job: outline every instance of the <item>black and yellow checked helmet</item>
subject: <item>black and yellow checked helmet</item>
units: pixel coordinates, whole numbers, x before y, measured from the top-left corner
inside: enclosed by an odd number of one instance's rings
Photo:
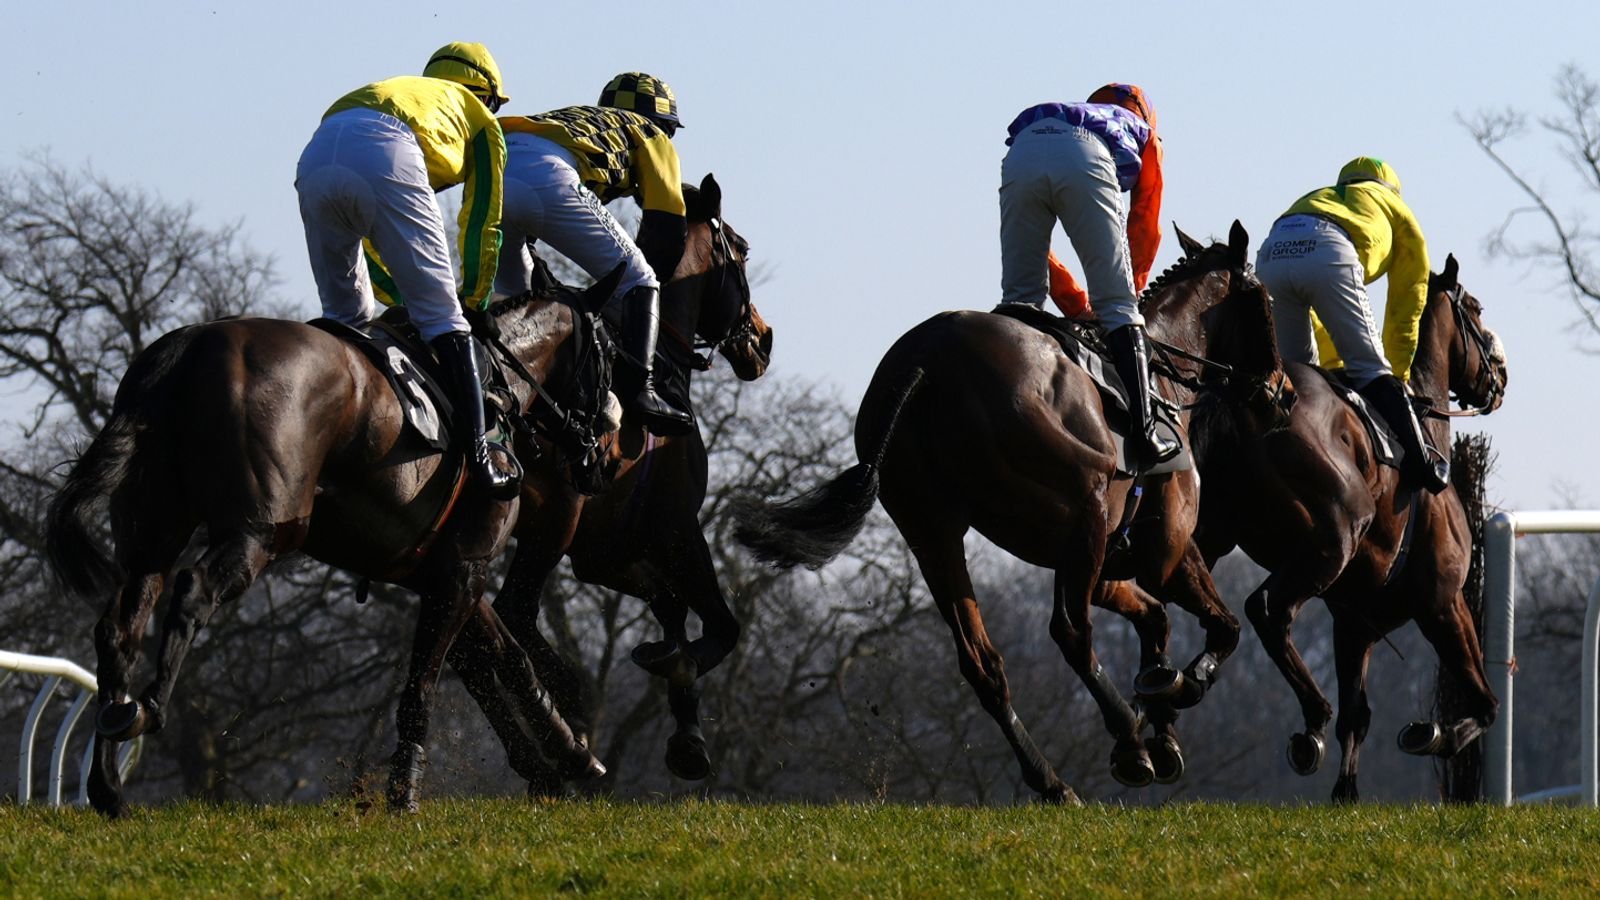
[[[598,105],[635,112],[669,125],[674,129],[683,127],[679,117],[674,93],[666,83],[650,75],[639,72],[628,72],[616,76],[603,88]]]

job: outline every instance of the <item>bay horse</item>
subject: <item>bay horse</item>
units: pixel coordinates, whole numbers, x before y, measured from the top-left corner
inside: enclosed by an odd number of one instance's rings
[[[707,488],[707,453],[698,428],[680,436],[652,436],[629,414],[610,442],[612,483],[595,496],[583,493],[564,475],[550,447],[540,447],[542,462],[530,466],[523,483],[521,512],[516,528],[517,548],[493,608],[529,655],[564,715],[582,732],[583,711],[575,673],[539,632],[537,618],[542,587],[563,556],[570,558],[576,578],[644,599],[665,631],[664,640],[642,644],[633,654],[634,662],[667,680],[669,707],[677,724],[665,757],[671,772],[694,781],[709,775],[710,762],[698,716],[698,677],[716,666],[734,647],[740,629],[722,593],[698,516]],[[709,367],[713,350],[726,359],[739,379],[751,381],[766,373],[774,335],[754,305],[745,269],[750,246],[721,216],[721,191],[712,181],[697,191],[686,185],[689,231],[683,262],[662,293],[662,350],[682,373]],[[449,658],[505,745],[514,771],[529,781],[530,794],[550,794],[559,791],[560,773],[545,765],[482,665],[497,655],[483,631],[461,637]],[[687,612],[692,610],[702,622],[703,636],[690,640],[687,634]],[[695,353],[694,337],[704,341],[707,357]]]
[[[1472,552],[1472,532],[1454,485],[1435,495],[1401,486],[1398,470],[1379,464],[1371,439],[1356,412],[1317,369],[1296,363],[1286,367],[1296,400],[1285,423],[1264,427],[1223,402],[1198,411],[1191,430],[1206,487],[1197,537],[1209,565],[1236,546],[1272,574],[1247,599],[1246,615],[1301,704],[1306,731],[1292,735],[1286,752],[1292,769],[1305,776],[1318,770],[1325,753],[1324,731],[1333,711],[1294,644],[1291,629],[1296,613],[1309,598],[1323,596],[1331,615],[1339,699],[1337,730],[1343,761],[1332,794],[1334,801],[1358,800],[1357,759],[1371,719],[1365,679],[1372,649],[1387,633],[1414,620],[1444,666],[1462,679],[1469,715],[1455,722],[1415,722],[1402,729],[1398,744],[1407,753],[1451,757],[1492,724],[1498,705],[1485,679],[1481,646],[1462,592]],[[1483,326],[1481,305],[1458,281],[1458,262],[1449,255],[1442,273],[1431,275],[1409,385],[1429,411],[1421,417],[1431,443],[1447,455],[1451,445],[1447,411],[1452,393],[1464,407],[1488,414],[1500,406],[1507,381],[1506,359],[1496,334]]]
[[[1137,482],[1118,473],[1117,453],[1100,392],[1087,373],[1062,352],[1057,340],[1009,316],[973,311],[941,312],[907,332],[885,353],[861,402],[854,432],[859,463],[813,490],[781,503],[753,501],[742,512],[738,536],[759,558],[785,569],[802,563],[815,569],[837,556],[857,533],[876,498],[912,549],[933,599],[954,638],[961,671],[1012,747],[1026,784],[1048,802],[1078,802],[1023,727],[1013,705],[1001,655],[986,632],[965,560],[963,538],[971,528],[1022,560],[1056,572],[1050,633],[1097,703],[1114,742],[1112,774],[1126,784],[1141,785],[1180,769],[1168,700],[1181,683],[1193,703],[1237,644],[1239,625],[1221,602],[1192,534],[1199,504],[1199,482],[1192,470],[1145,476]],[[1161,390],[1182,408],[1203,380],[1227,369],[1232,391],[1245,404],[1273,403],[1265,378],[1279,369],[1267,293],[1246,270],[1247,235],[1236,221],[1228,242],[1192,252],[1148,287],[1140,303],[1151,339],[1190,354],[1170,364],[1183,383],[1167,382]],[[1147,650],[1137,686],[1165,684],[1145,705],[1157,732],[1156,741],[1141,740],[1143,719],[1116,688],[1093,653],[1090,602],[1141,607],[1142,588],[1201,617],[1207,648],[1180,674],[1165,661],[1165,617],[1154,631],[1141,627],[1141,640],[1162,642]],[[1136,491],[1143,490],[1126,552],[1108,553],[1108,543]],[[1196,369],[1195,356],[1213,363]]]
[[[404,427],[405,416],[383,374],[354,346],[311,324],[247,317],[189,326],[165,335],[136,358],[119,386],[110,419],[76,464],[49,507],[46,547],[53,567],[69,591],[112,596],[96,629],[100,706],[88,792],[95,808],[114,817],[128,812],[114,760],[116,743],[159,730],[186,649],[217,608],[247,589],[270,562],[296,551],[360,575],[412,589],[422,597],[408,675],[397,709],[398,746],[391,763],[387,801],[396,810],[416,810],[432,694],[447,652],[460,631],[498,650],[491,671],[557,772],[571,779],[599,777],[605,770],[562,719],[513,635],[482,600],[490,563],[499,556],[517,520],[520,498],[499,502],[463,486],[460,456],[440,456]],[[540,384],[559,390],[574,376],[576,308],[593,308],[615,284],[603,281],[584,296],[507,305],[493,312],[502,347]],[[155,680],[135,699],[129,693],[142,639],[158,600],[171,587]],[[108,501],[114,558],[107,558],[90,535],[90,518]],[[178,569],[179,556],[201,528],[206,548],[196,564]],[[531,406],[536,389],[525,380],[513,385],[519,406]]]

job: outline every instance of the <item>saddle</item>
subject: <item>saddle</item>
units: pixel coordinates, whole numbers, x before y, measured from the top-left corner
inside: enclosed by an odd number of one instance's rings
[[[1404,457],[1404,446],[1389,424],[1353,386],[1346,380],[1342,369],[1330,371],[1319,367],[1312,368],[1328,382],[1332,389],[1352,407],[1365,427],[1372,445],[1376,462],[1399,470]]]
[[[308,324],[342,339],[356,347],[384,374],[405,414],[405,421],[412,431],[434,450],[443,451],[450,444],[450,432],[446,425],[453,417],[454,409],[450,398],[441,385],[437,360],[421,339],[402,307],[393,307],[362,329],[326,318],[311,319]],[[482,346],[474,341],[474,352],[478,357],[481,371],[486,371],[486,354]]]
[[[1113,434],[1118,458],[1118,470],[1126,475],[1134,472],[1126,444],[1126,437],[1131,424],[1127,389],[1111,363],[1102,330],[1095,324],[1061,317],[1025,303],[1002,303],[991,312],[1018,320],[1055,339],[1065,355],[1086,372],[1098,388],[1106,415],[1107,424]],[[1184,448],[1177,456],[1146,471],[1147,476],[1193,469],[1192,457],[1178,418],[1179,408],[1152,390],[1152,414],[1156,427],[1182,444]]]

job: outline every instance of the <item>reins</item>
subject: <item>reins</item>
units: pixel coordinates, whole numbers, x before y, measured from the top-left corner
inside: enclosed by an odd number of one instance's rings
[[[695,333],[695,340],[685,336],[667,321],[662,321],[662,330],[673,338],[687,353],[684,363],[696,371],[706,371],[712,366],[713,355],[742,340],[752,340],[756,337],[750,288],[744,266],[736,264],[733,246],[720,219],[713,216],[708,222],[712,235],[713,246],[720,250],[720,260],[714,260],[712,268],[717,273],[716,296],[722,297],[728,289],[730,269],[736,282],[735,286],[739,293],[739,312],[734,324],[722,338],[713,341]]]
[[[1481,363],[1479,376],[1471,388],[1474,392],[1485,398],[1483,405],[1461,410],[1437,409],[1430,404],[1422,413],[1430,418],[1441,419],[1472,417],[1486,415],[1504,389],[1493,364],[1493,355],[1491,343],[1477,323],[1464,310],[1465,288],[1458,283],[1447,291],[1451,305],[1451,309],[1463,347],[1463,357],[1471,349],[1477,349]]]

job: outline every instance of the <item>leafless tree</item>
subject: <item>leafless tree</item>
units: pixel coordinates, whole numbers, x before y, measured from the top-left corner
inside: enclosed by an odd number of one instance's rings
[[[1512,180],[1531,204],[1511,210],[1487,242],[1490,254],[1548,265],[1560,271],[1582,318],[1596,333],[1600,331],[1600,236],[1585,215],[1600,193],[1600,85],[1576,64],[1568,64],[1560,68],[1555,79],[1556,113],[1536,118],[1576,177],[1580,192],[1570,186],[1549,186],[1534,175],[1531,164],[1512,162],[1507,151],[1509,142],[1528,133],[1528,113],[1514,106],[1457,117],[1484,153]],[[1542,222],[1541,237],[1526,237],[1516,226],[1527,216]]]
[[[64,476],[63,465],[107,419],[117,385],[130,360],[160,335],[182,325],[232,314],[283,314],[288,307],[274,298],[272,261],[244,244],[241,224],[205,225],[194,208],[38,156],[18,169],[0,173],[0,386],[20,404],[0,462],[0,630],[6,649],[73,658],[92,668],[91,630],[99,610],[65,598],[44,571],[42,523],[45,500]],[[191,655],[170,727],[151,740],[133,791],[168,796],[174,788],[194,796],[271,798],[305,790],[303,760],[362,750],[347,732],[385,710],[404,651],[410,602],[382,594],[358,612],[348,578],[314,567],[285,564],[217,618]],[[13,734],[33,687],[20,681],[4,694],[0,733]],[[7,737],[0,752],[10,752],[16,743]]]

